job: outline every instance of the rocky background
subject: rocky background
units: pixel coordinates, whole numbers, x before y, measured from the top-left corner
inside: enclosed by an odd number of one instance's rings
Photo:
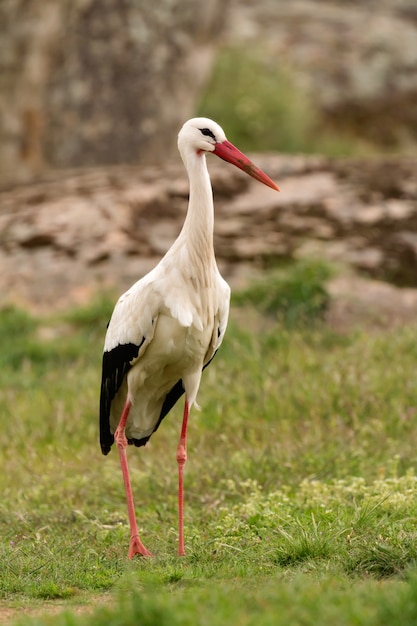
[[[183,121],[191,116],[219,45],[262,46],[268,59],[290,66],[300,84],[315,94],[321,117],[331,127],[363,135],[382,150],[402,153],[365,160],[268,154],[250,155],[282,187],[280,195],[210,157],[209,163],[215,195],[216,215],[215,245],[220,268],[233,287],[280,261],[308,256],[327,257],[349,271],[330,285],[331,292],[350,309],[373,308],[377,316],[402,319],[414,317],[417,301],[417,158],[413,156],[417,139],[417,8],[412,0],[363,0],[355,2],[252,0],[230,3],[219,0],[162,0],[158,3],[129,0],[54,0],[4,0],[0,4],[0,250],[0,303],[16,302],[43,312],[82,302],[101,289],[121,292],[158,262],[179,231],[186,211],[188,187],[186,176],[176,150],[176,134]]]
[[[29,180],[51,168],[80,167],[93,165],[165,160],[174,154],[175,142],[166,140],[166,136],[175,137],[179,127],[191,113],[198,93],[207,77],[222,28],[222,17],[228,6],[228,0],[92,0],[1,0],[0,5],[0,118],[0,180],[3,184]]]
[[[236,3],[229,24],[229,35],[232,40],[249,48],[262,44],[266,61],[289,67],[301,86],[312,93],[321,118],[336,132],[345,131],[353,133],[382,147],[408,146],[415,153],[417,137],[417,3],[412,0],[354,0],[350,2],[343,0],[294,0],[290,2],[283,0],[243,0]]]

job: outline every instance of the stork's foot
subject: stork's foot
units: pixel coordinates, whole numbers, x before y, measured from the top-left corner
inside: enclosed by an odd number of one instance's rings
[[[151,557],[153,556],[145,547],[141,541],[139,535],[133,535],[130,540],[130,545],[128,554],[128,558],[131,559],[137,554],[141,556]]]
[[[123,450],[127,448],[128,442],[125,433],[125,429],[119,426],[116,430],[114,434],[114,440],[118,448],[119,449]]]

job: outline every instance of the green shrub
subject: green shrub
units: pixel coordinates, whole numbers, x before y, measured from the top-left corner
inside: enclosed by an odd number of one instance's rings
[[[303,260],[285,268],[278,269],[270,273],[263,279],[256,281],[250,287],[234,295],[234,302],[239,305],[251,304],[263,312],[277,317],[289,326],[309,323],[322,317],[328,305],[329,299],[325,284],[331,275],[331,269],[327,264],[320,261]]]
[[[369,152],[370,147],[341,132],[335,133],[327,129],[312,95],[297,82],[294,71],[289,67],[281,63],[268,52],[260,48],[247,50],[239,48],[225,48],[219,53],[210,79],[200,101],[197,111],[198,115],[211,117],[224,126],[230,139],[242,149],[250,151],[267,151],[319,153],[331,155],[348,155]]]

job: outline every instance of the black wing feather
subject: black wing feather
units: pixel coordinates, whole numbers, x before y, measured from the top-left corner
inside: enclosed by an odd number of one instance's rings
[[[158,421],[156,424],[154,429],[151,434],[146,437],[139,439],[132,439],[131,441],[136,447],[144,446],[150,438],[153,433],[157,430],[161,422],[182,395],[183,395],[184,391],[182,380],[179,380],[172,388],[168,393],[165,398]]]
[[[123,344],[117,346],[111,350],[103,352],[102,371],[102,377],[100,399],[100,443],[102,451],[104,455],[108,454],[114,441],[114,437],[110,430],[110,411],[111,403],[120,387],[124,378],[131,368],[133,360],[138,356],[139,350],[144,340],[144,337],[139,346],[133,343]]]
[[[106,456],[110,451],[111,447],[114,442],[114,436],[110,430],[110,411],[111,403],[120,387],[124,378],[131,368],[133,360],[138,356],[139,350],[145,338],[143,338],[139,346],[133,343],[118,345],[110,351],[103,352],[102,377],[100,400],[100,442],[102,453]],[[158,421],[155,426],[153,432],[155,432],[164,418],[169,412],[184,393],[184,389],[182,379],[180,379],[171,389],[167,394],[164,401]],[[140,439],[132,439],[128,442],[133,444],[138,447],[144,446],[150,438],[150,435]],[[208,362],[203,367],[203,371],[211,362],[217,351],[216,351]]]
[[[159,418],[152,433],[148,436],[140,439],[134,439],[130,440],[136,447],[144,446],[150,438],[153,433],[157,430],[161,423],[164,418],[169,412],[184,393],[184,389],[182,379],[180,379],[171,389],[166,396],[163,404]],[[210,363],[214,357],[217,351],[216,351],[211,358],[203,367],[203,371]]]

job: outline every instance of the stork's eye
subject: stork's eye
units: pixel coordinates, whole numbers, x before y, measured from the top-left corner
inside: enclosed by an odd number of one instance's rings
[[[216,141],[215,135],[214,134],[210,129],[206,128],[202,129],[200,129],[200,131],[204,136],[208,136],[212,138],[212,139]]]

